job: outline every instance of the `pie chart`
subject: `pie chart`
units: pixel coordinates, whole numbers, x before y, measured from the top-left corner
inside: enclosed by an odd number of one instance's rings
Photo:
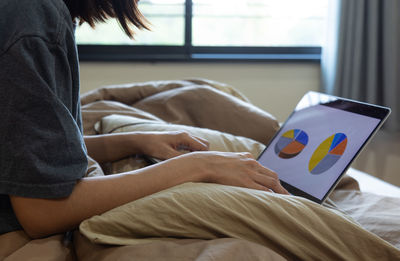
[[[336,133],[328,138],[320,144],[313,154],[309,162],[309,170],[311,174],[321,174],[329,169],[340,159],[344,152],[346,148],[348,139],[346,135],[342,133]]]
[[[279,139],[275,146],[275,153],[281,158],[287,159],[292,158],[296,156],[304,149],[308,142],[308,136],[304,131],[297,129],[293,129],[284,133]]]

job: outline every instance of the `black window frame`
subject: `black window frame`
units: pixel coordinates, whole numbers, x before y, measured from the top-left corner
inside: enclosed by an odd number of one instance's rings
[[[208,46],[192,46],[192,19],[193,13],[192,4],[192,0],[185,0],[185,44],[180,46],[160,45],[88,45],[78,44],[79,59],[82,61],[120,61],[127,62],[131,61],[146,62],[221,62],[232,62],[236,61],[247,62],[305,62],[320,63],[322,47],[258,47]]]

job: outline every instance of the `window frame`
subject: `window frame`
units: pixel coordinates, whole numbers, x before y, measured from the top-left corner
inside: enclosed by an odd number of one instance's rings
[[[161,45],[96,45],[78,44],[79,61],[120,61],[127,62],[131,61],[146,62],[222,62],[236,61],[249,62],[303,62],[320,63],[322,47],[257,47],[209,46],[192,46],[192,17],[193,15],[192,0],[185,0],[185,14],[184,45],[179,46]]]

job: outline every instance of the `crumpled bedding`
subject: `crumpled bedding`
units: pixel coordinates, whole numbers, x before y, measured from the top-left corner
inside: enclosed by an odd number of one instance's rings
[[[81,100],[84,131],[87,136],[96,134],[94,126],[102,117],[113,114],[127,115],[147,119],[161,119],[168,122],[212,129],[250,138],[266,144],[278,128],[278,124],[271,115],[251,105],[243,95],[226,85],[206,80],[191,80],[189,81],[154,82],[100,88],[83,96]],[[226,238],[209,240],[195,239],[180,239],[172,238],[166,241],[146,242],[132,246],[111,246],[94,244],[75,230],[73,240],[69,241],[62,235],[56,235],[45,239],[31,240],[21,231],[0,235],[0,260],[27,260],[34,257],[44,260],[204,260],[288,260],[276,252],[262,245],[240,239]],[[400,249],[399,222],[400,198],[389,198],[372,194],[366,194],[359,191],[356,180],[345,176],[330,197],[331,202],[368,230]],[[91,162],[88,171],[89,176],[104,175],[103,169],[95,162]]]
[[[170,237],[190,239],[194,238],[207,239],[215,239],[227,237],[250,241],[271,249],[282,256],[291,260],[392,260],[400,257],[400,251],[372,233],[368,232],[347,215],[333,208],[322,206],[304,198],[278,194],[243,188],[205,183],[185,183],[131,202],[99,215],[83,221],[80,226],[80,232],[93,242],[111,245],[136,245],[144,242],[165,241]]]

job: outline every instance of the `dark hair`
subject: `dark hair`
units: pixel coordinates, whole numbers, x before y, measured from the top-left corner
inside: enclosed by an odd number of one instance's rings
[[[73,19],[79,19],[80,24],[87,22],[90,26],[94,28],[96,22],[105,22],[109,18],[116,18],[124,31],[130,38],[133,38],[134,32],[130,26],[133,26],[139,29],[149,29],[147,20],[145,18],[138,9],[138,4],[139,0],[64,0],[64,1],[68,8]]]

